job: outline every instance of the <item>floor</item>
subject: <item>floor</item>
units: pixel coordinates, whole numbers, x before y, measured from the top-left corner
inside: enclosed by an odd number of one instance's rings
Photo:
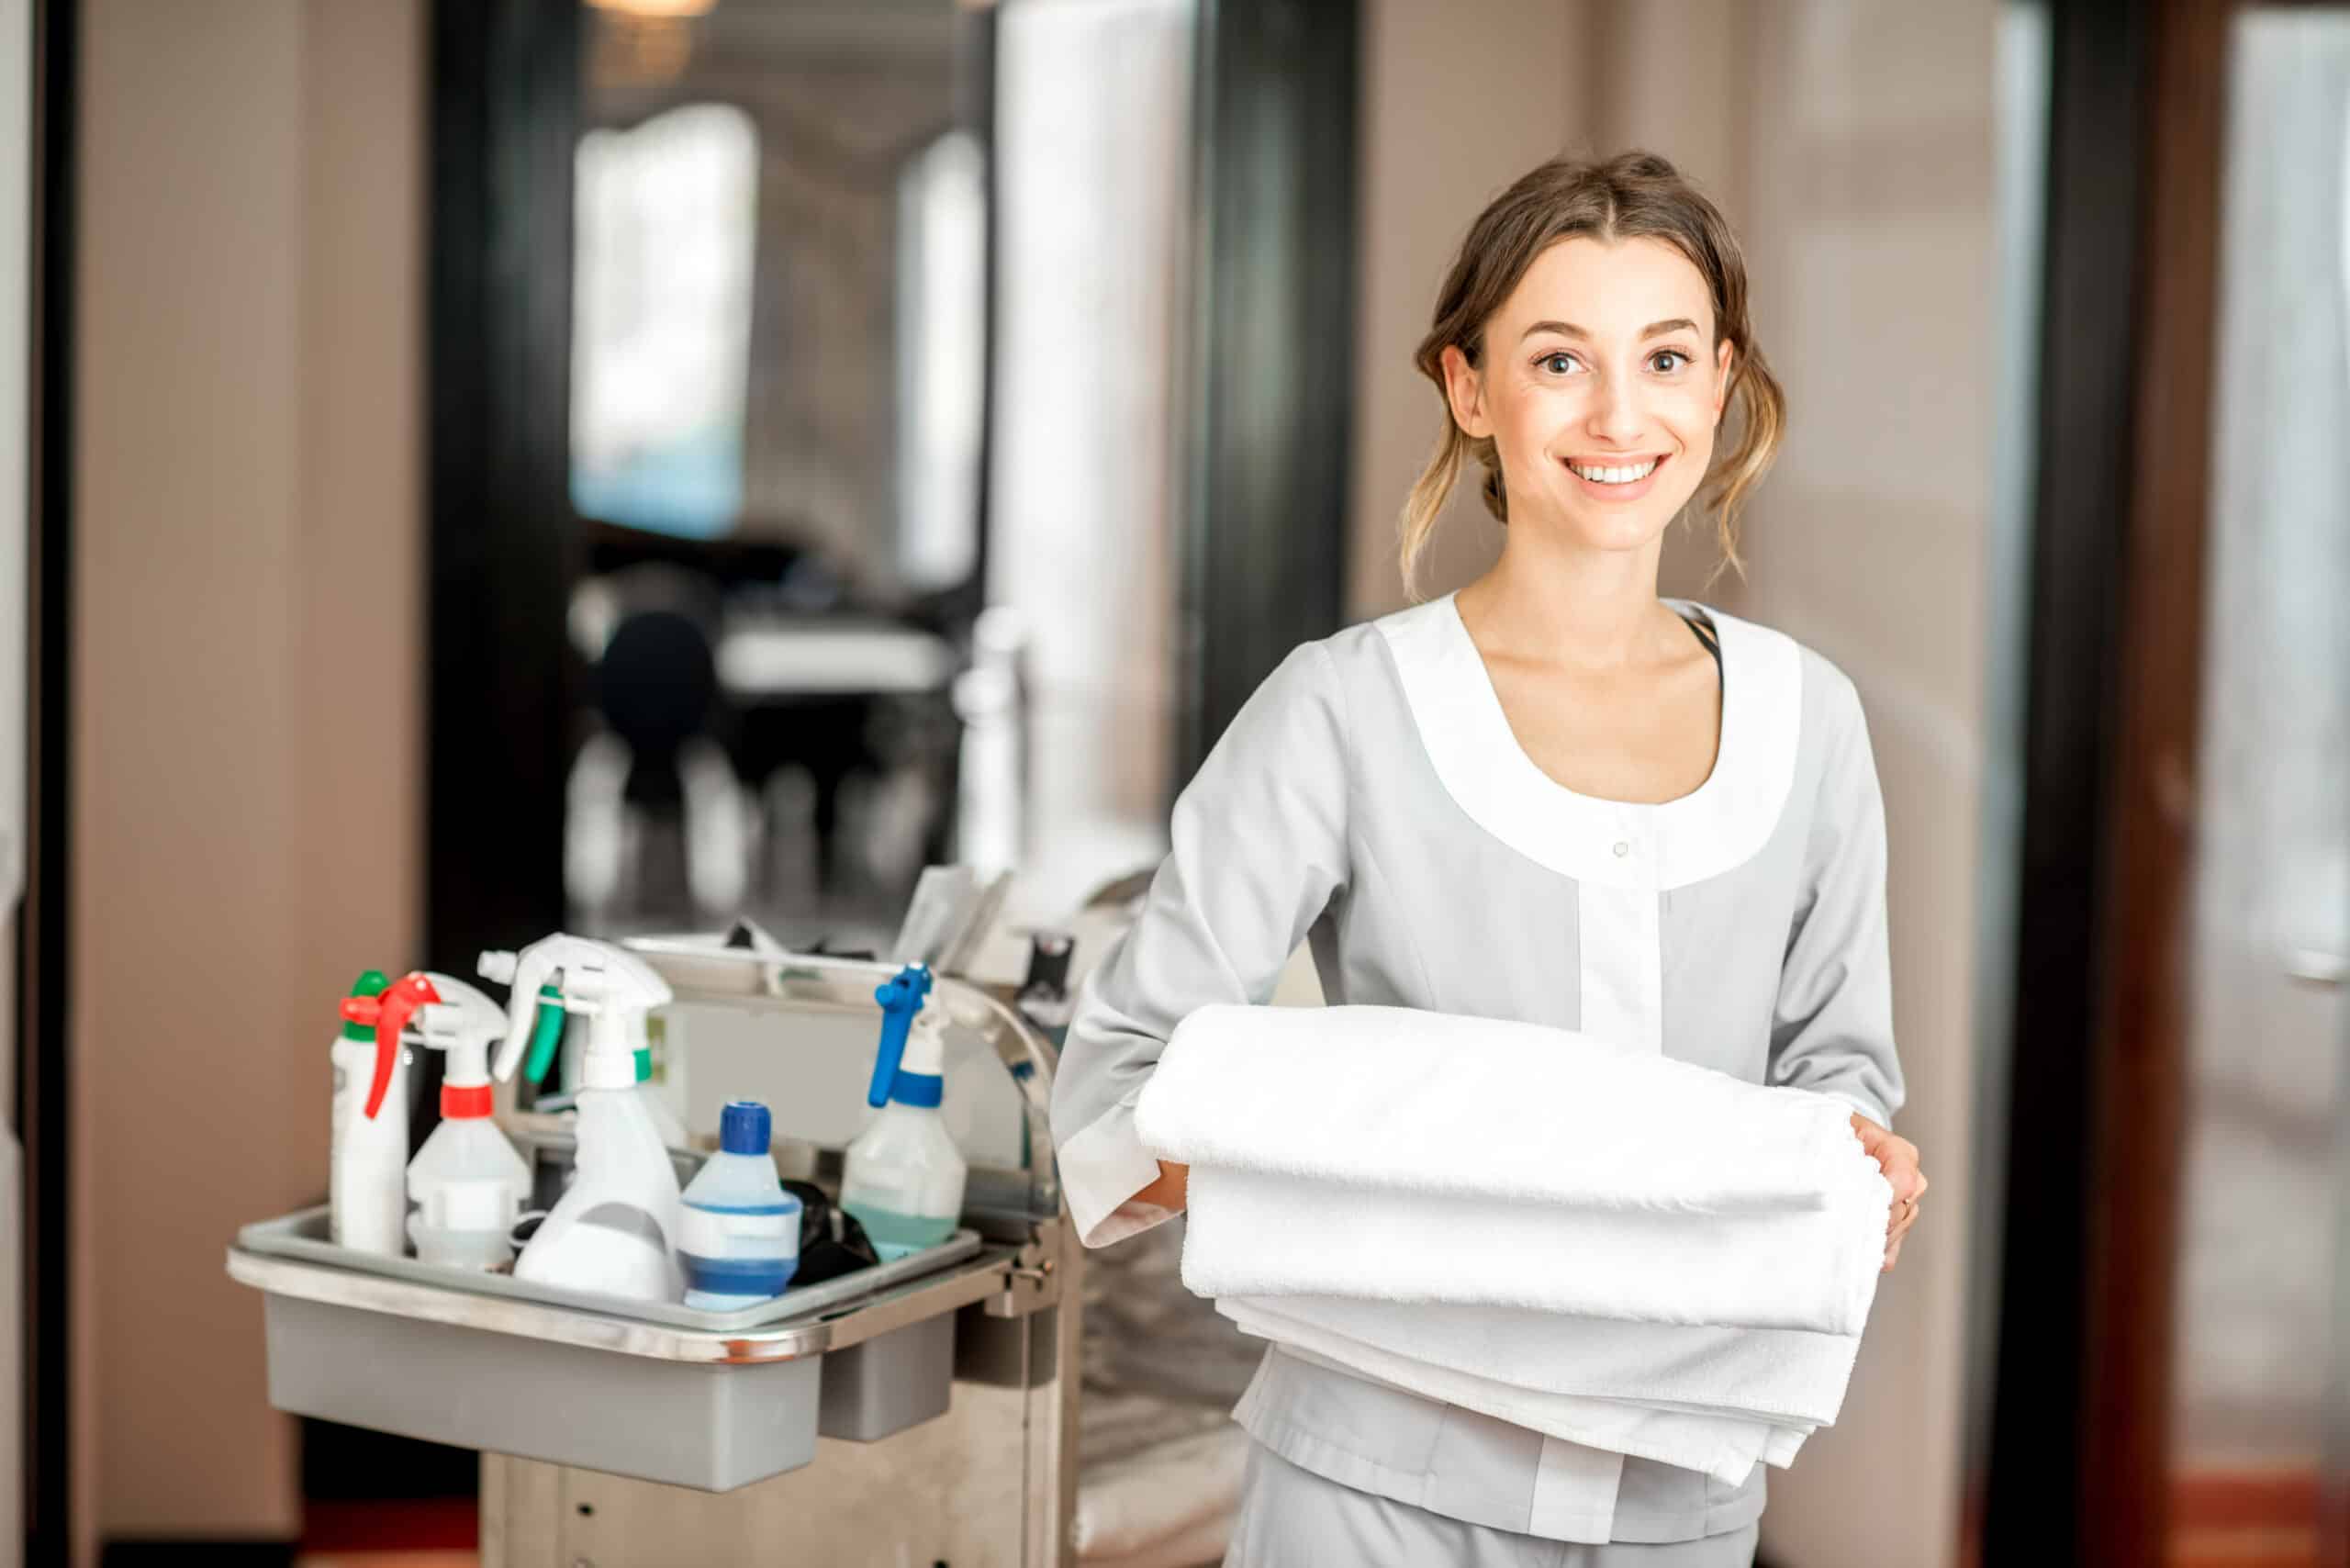
[[[305,1504],[304,1537],[296,1559],[296,1568],[479,1568],[477,1505],[471,1497],[397,1501],[309,1501]]]

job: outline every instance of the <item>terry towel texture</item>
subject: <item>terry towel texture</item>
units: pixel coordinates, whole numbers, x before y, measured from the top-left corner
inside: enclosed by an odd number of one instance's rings
[[[1220,1312],[1235,1306],[1311,1321],[1351,1340],[1468,1374],[1540,1392],[1627,1401],[1705,1414],[1734,1414],[1812,1428],[1834,1422],[1858,1352],[1857,1338],[1800,1331],[1666,1326],[1481,1306],[1449,1307],[1441,1316],[1441,1333],[1429,1333],[1426,1310],[1382,1302],[1312,1297],[1232,1298],[1217,1303]]]
[[[1755,1086],[1719,1072],[1548,1027],[1383,1006],[1291,1009],[1219,1004],[1195,1010],[1175,1030],[1135,1110],[1137,1134],[1155,1155],[1192,1165],[1182,1282],[1202,1296],[1314,1294],[1514,1306],[1635,1321],[1859,1333],[1874,1294],[1893,1190],[1852,1128],[1847,1104],[1807,1091]]]
[[[1192,1165],[1182,1280],[1247,1331],[1326,1363],[1576,1442],[1700,1470],[1738,1484],[1758,1462],[1781,1465],[1839,1409],[1878,1278],[1892,1188],[1851,1127],[1849,1106],[1820,1094],[1769,1088],[1566,1030],[1393,1008],[1281,1009],[1215,1005],[1192,1013],[1174,1033],[1136,1109],[1136,1128],[1155,1155]]]
[[[1819,1209],[1876,1168],[1850,1126],[1850,1105],[1807,1091],[1758,1086],[1702,1067],[1545,1025],[1383,1006],[1296,1008],[1216,1004],[1195,1009],[1176,1027],[1136,1108],[1136,1134],[1158,1157],[1184,1163],[1315,1178],[1346,1185],[1570,1204],[1580,1207],[1723,1213]]]

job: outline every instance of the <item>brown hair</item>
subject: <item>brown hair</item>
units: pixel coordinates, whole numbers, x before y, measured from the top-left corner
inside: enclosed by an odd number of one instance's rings
[[[1717,453],[1698,496],[1717,515],[1723,566],[1744,570],[1738,553],[1738,515],[1775,454],[1785,424],[1785,397],[1753,336],[1748,315],[1747,280],[1741,249],[1719,210],[1663,157],[1632,151],[1600,162],[1555,158],[1524,175],[1485,208],[1472,225],[1439,295],[1431,328],[1415,353],[1415,364],[1435,384],[1445,415],[1438,443],[1408,497],[1400,520],[1400,556],[1404,584],[1416,595],[1417,565],[1465,457],[1473,457],[1486,470],[1481,491],[1489,511],[1506,523],[1507,499],[1494,441],[1468,436],[1454,420],[1446,390],[1442,352],[1459,346],[1473,366],[1481,362],[1483,329],[1543,251],[1558,241],[1583,235],[1606,241],[1649,237],[1670,244],[1690,261],[1707,281],[1716,317],[1716,342],[1734,345],[1727,405],[1741,414],[1736,444]]]

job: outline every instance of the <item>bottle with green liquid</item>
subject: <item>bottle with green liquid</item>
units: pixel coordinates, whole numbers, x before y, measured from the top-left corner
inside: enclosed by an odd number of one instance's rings
[[[868,1101],[879,1112],[846,1150],[840,1205],[861,1223],[879,1260],[888,1261],[949,1239],[959,1221],[968,1167],[942,1116],[944,1038],[937,1017],[922,1010],[932,981],[926,966],[910,965],[875,992],[885,1014]]]

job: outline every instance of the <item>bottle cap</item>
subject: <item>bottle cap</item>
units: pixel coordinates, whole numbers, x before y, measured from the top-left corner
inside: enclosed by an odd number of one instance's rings
[[[769,1109],[760,1101],[738,1100],[727,1103],[722,1108],[721,1118],[721,1148],[723,1152],[761,1156],[768,1154],[771,1136],[771,1118]]]
[[[382,970],[371,969],[362,973],[353,983],[348,993],[351,998],[379,997],[390,986],[389,979]],[[346,1016],[342,1025],[341,1038],[373,1045],[375,1031],[371,1024],[359,1022]]]

